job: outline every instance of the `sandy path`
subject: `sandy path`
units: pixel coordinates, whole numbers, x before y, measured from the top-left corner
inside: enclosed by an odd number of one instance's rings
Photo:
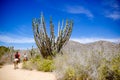
[[[23,64],[19,64],[19,66],[20,68],[15,70],[13,67],[13,65],[6,65],[1,68],[0,69],[0,80],[56,80],[55,76],[51,73],[47,72],[40,72],[33,70],[32,71],[26,70],[21,69],[21,65]]]

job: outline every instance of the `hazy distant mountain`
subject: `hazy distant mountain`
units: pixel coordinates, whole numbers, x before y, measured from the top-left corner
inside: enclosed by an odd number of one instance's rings
[[[88,53],[86,54],[93,53],[102,53],[107,54],[110,55],[108,54],[114,55],[112,54],[120,53],[120,44],[106,41],[99,41],[90,43],[84,44],[77,42],[73,41],[69,41],[63,48],[63,52],[66,53],[70,53],[68,54],[75,53]],[[21,50],[20,53],[26,53],[24,52],[28,53],[31,51],[29,50]],[[38,49],[33,49],[38,53],[39,53],[39,49],[37,48]]]
[[[108,53],[112,53],[112,54],[120,52],[120,44],[106,41],[99,41],[90,43],[84,44],[77,42],[73,41],[70,41],[64,46],[63,51],[64,51],[68,53],[78,52],[81,53],[87,53],[94,52],[103,53],[101,52]]]

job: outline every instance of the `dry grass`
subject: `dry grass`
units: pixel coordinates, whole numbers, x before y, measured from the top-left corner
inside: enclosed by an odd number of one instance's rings
[[[119,58],[116,60],[119,60],[115,62],[114,66],[117,66],[115,69],[118,69],[117,77],[120,77],[120,68],[119,70],[120,63],[118,62],[120,59],[120,57],[118,57],[120,55],[119,48],[116,48],[119,46],[115,47],[117,46],[113,44],[113,48],[109,48],[111,44],[105,42],[105,44],[103,41],[102,45],[99,46],[99,42],[96,44],[85,44],[88,46],[82,45],[80,45],[74,46],[74,43],[69,44],[69,46],[65,47],[63,51],[64,51],[63,53],[65,54],[61,55],[57,55],[55,59],[54,59],[56,70],[55,68],[54,72],[56,75],[58,80],[104,80],[102,79],[107,80],[106,78],[107,77],[102,75],[104,74],[100,74],[108,71],[106,70],[111,71],[112,71],[113,75],[116,77],[116,75],[113,74],[117,74],[116,73],[115,70],[112,69],[113,64],[112,64],[112,60],[117,57]],[[106,66],[104,66],[109,68],[108,69],[104,69],[104,67],[102,67],[102,65],[103,65],[106,64]],[[115,79],[113,80],[117,80],[119,78],[113,78]],[[108,75],[108,73],[106,73],[103,75]],[[83,46],[81,47],[83,48],[79,47],[77,46]],[[100,73],[99,73],[100,70],[102,72]],[[99,77],[102,76],[103,78]],[[111,76],[106,76],[109,77]],[[111,63],[112,65],[110,65]],[[73,46],[70,46],[71,45]],[[79,50],[76,50],[77,49]]]

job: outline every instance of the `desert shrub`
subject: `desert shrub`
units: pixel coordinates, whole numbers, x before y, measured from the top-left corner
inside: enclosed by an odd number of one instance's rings
[[[28,62],[23,62],[22,67],[22,69],[33,70],[32,64],[29,60]]]
[[[9,52],[9,48],[8,48],[4,46],[0,46],[0,60],[1,58],[5,53]]]
[[[120,55],[116,55],[116,56],[111,59],[113,60],[107,61],[102,64],[101,65],[98,69],[98,73],[99,75],[98,79],[101,80],[120,80]]]
[[[101,80],[107,80],[112,79],[113,80],[112,72],[110,70],[107,66],[107,65],[102,64],[98,69],[99,74],[98,77],[99,75],[98,79]]]
[[[65,69],[65,72],[63,77],[58,80],[92,80],[88,73],[86,73],[88,72],[84,70],[86,67],[79,66],[78,69],[75,64],[75,67],[69,67]]]
[[[62,80],[74,80],[75,78],[75,72],[74,68],[69,67],[68,70],[67,68],[64,76],[64,79]]]
[[[54,72],[58,80],[120,80],[120,58],[119,53],[117,53],[112,56],[112,53],[110,56],[109,53],[104,53],[104,51],[101,55],[99,52],[93,52],[89,51],[85,53],[84,52],[80,53],[76,51],[77,52],[72,53],[72,52],[67,53],[63,53],[63,55],[56,55],[56,59],[55,57],[54,62],[55,68],[53,72]],[[70,69],[69,71],[69,67],[72,67],[75,76],[69,76],[69,74],[72,74],[72,70]]]
[[[37,67],[38,62],[42,61],[41,60],[41,56],[37,55],[33,58],[29,59],[29,61],[23,62],[22,67],[24,69],[33,70],[31,69],[36,69]]]
[[[0,61],[0,68],[2,68],[2,66],[6,63],[4,61]]]
[[[4,65],[5,62],[4,61],[0,61],[0,66]]]
[[[92,80],[88,72],[87,66],[86,68],[85,66],[83,67],[77,68],[76,71],[76,75],[75,80]]]
[[[40,62],[42,58],[41,57],[40,55],[36,55],[35,57],[30,59],[30,60],[33,64],[37,64],[37,62]]]
[[[55,59],[54,60],[55,64],[54,62],[55,66],[55,68],[54,73],[55,73],[58,80],[83,80],[87,79],[90,80],[90,76],[86,69],[89,68],[87,66],[83,65],[84,63],[83,64],[84,58],[85,57],[80,57],[80,54],[79,56],[76,52],[75,54],[71,55],[73,54],[69,54],[57,55]]]
[[[22,64],[23,68],[24,69],[29,69],[30,70],[35,69],[39,71],[51,72],[54,68],[53,60],[51,59],[44,59],[40,56],[39,55],[35,56],[34,58],[32,58],[28,61],[27,62],[23,62],[23,66]]]
[[[110,65],[110,69],[113,73],[114,80],[120,80],[120,55],[116,55],[116,57],[114,57],[111,61]]]
[[[45,59],[44,58],[41,62],[37,62],[37,70],[41,71],[50,72],[54,69],[53,60]]]

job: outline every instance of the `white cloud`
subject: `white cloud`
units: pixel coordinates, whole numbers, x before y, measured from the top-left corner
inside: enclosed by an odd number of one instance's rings
[[[109,18],[110,18],[114,20],[116,20],[120,19],[120,12],[112,12],[114,13],[110,13],[105,16]]]
[[[84,14],[89,17],[92,18],[94,17],[92,13],[87,9],[83,8],[85,7],[79,6],[68,6],[67,5],[66,10],[68,13],[79,14]]]
[[[34,38],[22,37],[16,38],[18,37],[12,37],[4,35],[0,35],[0,42],[11,43],[35,43]],[[76,41],[82,43],[89,43],[102,40],[107,41],[114,42],[118,43],[116,42],[120,42],[120,38],[106,39],[108,38],[71,38],[70,40]]]
[[[119,9],[119,5],[116,3],[113,4],[112,2],[111,7],[112,7],[116,9]]]
[[[107,7],[105,10],[105,17],[110,18],[114,20],[116,20],[120,19],[120,10],[119,1],[115,0],[106,1],[108,0],[104,1],[102,2],[104,2],[103,5],[103,6]]]
[[[35,43],[34,39],[33,38],[21,37],[23,36],[19,37],[15,37],[3,35],[0,35],[0,42],[11,43]]]
[[[115,42],[115,43],[120,41],[120,38],[116,39],[112,39],[100,38],[73,38],[70,40],[76,41],[81,43],[85,43],[83,44],[88,43],[99,41],[102,40],[104,41]]]

